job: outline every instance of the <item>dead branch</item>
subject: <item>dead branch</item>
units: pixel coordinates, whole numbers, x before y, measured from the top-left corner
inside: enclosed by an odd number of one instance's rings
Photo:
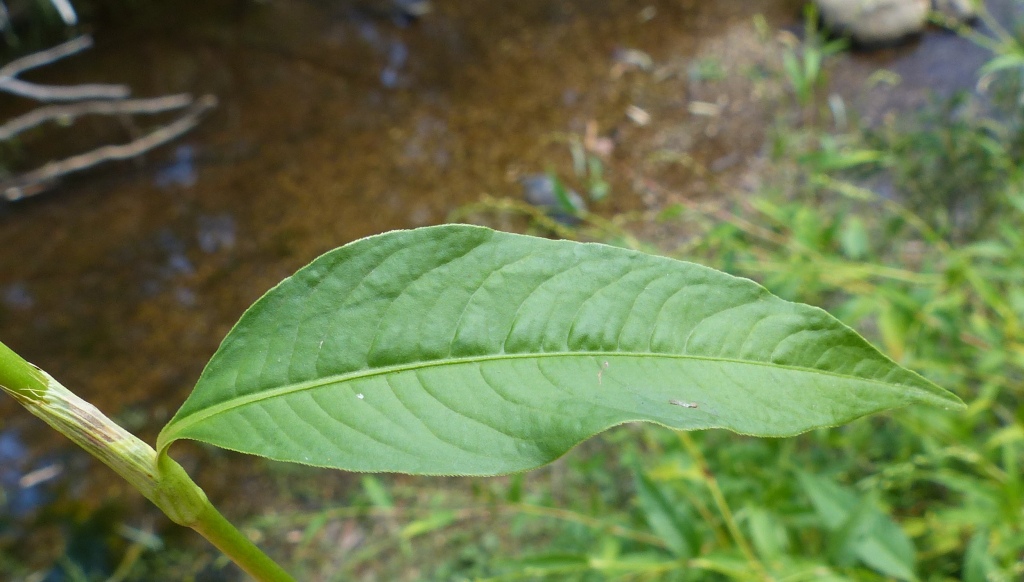
[[[50,0],[51,4],[53,5],[60,15],[65,24],[69,26],[72,26],[78,23],[78,17],[76,12],[71,4],[68,0]]]
[[[0,78],[0,90],[12,94],[43,102],[66,101],[77,101],[85,99],[122,99],[130,95],[130,89],[123,85],[101,84],[84,84],[72,86],[59,86],[35,84],[11,77]]]
[[[62,160],[50,162],[37,169],[20,175],[0,185],[1,196],[9,201],[18,200],[44,191],[49,184],[64,176],[110,161],[131,159],[168,142],[182,135],[196,126],[202,114],[215,106],[218,100],[211,95],[205,95],[199,99],[178,119],[142,137],[125,144],[103,146],[86,153],[73,156]]]
[[[43,102],[64,101],[79,101],[85,99],[122,99],[130,95],[130,88],[124,85],[110,84],[87,84],[72,86],[56,86],[35,84],[16,78],[20,74],[28,70],[49,64],[66,57],[75,54],[92,46],[93,42],[90,36],[82,36],[52,48],[37,52],[15,60],[0,68],[0,90],[9,93]]]
[[[38,108],[8,121],[0,126],[0,141],[8,140],[23,132],[52,120],[69,121],[87,115],[108,115],[153,114],[165,112],[186,107],[194,101],[190,94],[179,94],[152,98],[146,98],[119,100],[95,100],[66,105],[52,105]]]
[[[50,0],[51,5],[55,8],[62,19],[67,26],[73,26],[78,23],[78,19],[77,14],[69,0]],[[5,31],[10,24],[10,15],[5,3],[0,0],[0,32]]]
[[[43,102],[62,101],[73,101],[73,104],[44,106],[8,121],[0,126],[0,141],[7,140],[31,128],[55,119],[71,119],[90,114],[114,115],[149,114],[184,109],[184,113],[175,120],[125,144],[102,146],[82,154],[47,163],[37,169],[0,181],[0,199],[11,201],[28,197],[44,191],[60,178],[107,162],[133,158],[175,139],[195,127],[203,114],[216,105],[216,98],[207,94],[193,103],[192,96],[184,94],[145,99],[126,99],[130,93],[128,86],[109,84],[83,84],[71,86],[40,85],[19,79],[18,75],[28,70],[46,65],[89,48],[93,44],[90,37],[82,36],[52,48],[37,52],[15,60],[0,68],[0,92],[7,92]],[[68,3],[51,0],[55,5]]]
[[[7,77],[14,77],[27,70],[46,65],[89,48],[93,45],[92,37],[85,35],[68,41],[57,46],[24,56],[9,63],[0,68],[0,78]]]

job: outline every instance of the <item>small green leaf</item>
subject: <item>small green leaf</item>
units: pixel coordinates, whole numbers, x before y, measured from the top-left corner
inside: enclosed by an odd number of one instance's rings
[[[590,569],[590,557],[584,554],[554,553],[523,557],[513,562],[516,573],[528,576],[547,576],[577,572],[583,572]]]
[[[885,519],[878,520],[871,526],[873,535],[867,535],[857,546],[857,556],[863,563],[882,574],[900,580],[912,581],[917,579],[914,570],[914,550],[913,545],[896,523],[885,516],[880,516]]]
[[[859,501],[849,513],[843,523],[833,531],[830,537],[828,554],[838,566],[847,567],[853,565],[859,556],[859,548],[866,535],[868,529],[873,524],[875,513],[870,505]]]
[[[870,249],[869,237],[863,221],[858,216],[850,216],[844,223],[840,239],[843,251],[846,256],[852,259],[857,260],[864,258]]]
[[[913,544],[897,523],[878,509],[870,499],[858,497],[855,493],[823,477],[800,472],[796,475],[826,528],[831,530],[830,555],[839,566],[849,566],[855,559],[885,575],[902,580],[915,580],[915,550]]]
[[[364,490],[373,507],[388,509],[394,508],[394,502],[391,496],[380,480],[371,475],[363,475],[361,482]]]
[[[540,239],[459,224],[375,235],[329,252],[271,290],[245,313],[205,368],[196,388],[157,439],[161,453],[175,440],[186,438],[275,459],[357,471],[489,475],[527,470],[550,462],[580,442],[608,428],[632,421],[648,421],[683,430],[719,427],[751,435],[784,436],[842,423],[879,411],[915,403],[962,408],[958,398],[886,358],[847,327],[818,308],[782,301],[755,283],[697,265],[607,246]]]
[[[732,580],[743,581],[757,580],[763,578],[756,570],[754,564],[744,556],[735,552],[724,552],[720,551],[707,553],[701,557],[690,562],[695,567],[723,575]]]
[[[789,551],[789,541],[784,523],[780,517],[767,509],[756,507],[746,508],[748,527],[750,531],[752,544],[762,558],[766,560],[779,560]]]
[[[991,579],[990,574],[997,572],[997,566],[988,549],[989,543],[989,534],[985,531],[980,531],[971,538],[964,555],[963,576],[963,582],[986,582]]]
[[[399,534],[403,540],[408,540],[414,537],[435,531],[447,527],[456,521],[458,515],[453,511],[439,511],[424,518],[412,522],[402,528]]]
[[[857,499],[855,495],[832,481],[818,476],[802,472],[797,472],[797,476],[800,483],[826,528],[830,530],[836,530],[840,528],[857,505]]]
[[[579,213],[581,209],[578,204],[574,201],[564,183],[555,175],[551,173],[550,178],[552,182],[552,190],[559,209],[560,210],[573,216]]]
[[[694,518],[685,506],[671,499],[661,487],[640,471],[637,470],[635,479],[638,499],[645,518],[651,529],[678,558],[689,558],[698,555],[701,539],[694,525]]]
[[[980,69],[979,73],[982,75],[990,74],[1007,69],[1024,67],[1024,56],[1018,52],[1010,52],[995,57],[991,59]]]
[[[656,220],[661,221],[669,221],[680,217],[684,215],[687,209],[682,204],[674,203],[675,204],[670,204],[658,212]]]

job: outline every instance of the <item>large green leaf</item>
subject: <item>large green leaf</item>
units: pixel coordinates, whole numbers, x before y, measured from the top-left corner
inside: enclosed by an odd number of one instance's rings
[[[750,435],[782,436],[839,424],[873,412],[918,402],[948,407],[963,406],[956,397],[887,359],[851,330],[818,308],[782,301],[753,282],[692,264],[601,245],[545,240],[460,224],[388,233],[360,240],[325,254],[270,291],[245,313],[205,369],[194,391],[159,437],[160,451],[182,437],[280,460],[360,471],[488,475],[524,470],[550,462],[583,440],[616,424],[646,420],[679,429],[724,428]]]

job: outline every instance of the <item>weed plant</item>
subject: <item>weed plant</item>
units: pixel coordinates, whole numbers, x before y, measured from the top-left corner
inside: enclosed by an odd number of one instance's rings
[[[1019,71],[1024,62],[1020,43],[1008,33],[993,45],[998,57],[984,70],[987,95],[958,95],[894,126],[849,129],[819,88],[823,56],[819,40],[789,51],[780,79],[792,86],[793,101],[782,103],[764,182],[756,195],[711,208],[695,203],[651,216],[691,235],[677,255],[756,279],[784,298],[825,305],[847,323],[865,331],[895,359],[954,391],[970,404],[966,416],[919,408],[897,418],[875,418],[786,440],[750,439],[717,431],[687,434],[647,431],[639,446],[611,435],[621,458],[594,451],[588,460],[571,456],[568,470],[632,475],[634,498],[626,505],[576,503],[564,531],[592,517],[588,537],[544,540],[549,548],[524,562],[536,580],[692,580],[761,578],[766,570],[783,580],[907,580],[980,582],[1024,579],[1024,480],[1024,138]],[[557,227],[557,235],[642,246],[643,237],[624,216],[601,220],[587,215],[578,228]],[[523,210],[512,202],[485,201],[493,210]],[[533,211],[536,229],[548,224]],[[812,67],[799,64],[809,54]]]
[[[953,389],[970,404],[970,413],[961,419],[919,410],[897,420],[862,422],[822,436],[830,448],[845,451],[836,458],[824,458],[811,437],[795,453],[794,466],[829,476],[852,487],[850,493],[873,499],[915,544],[918,563],[915,571],[923,580],[1016,580],[1024,574],[1019,558],[1024,540],[1021,529],[1021,383],[1024,378],[1024,337],[1020,328],[1024,311],[1024,197],[1020,172],[1007,153],[975,161],[983,175],[945,172],[936,161],[949,158],[950,150],[931,141],[936,132],[959,131],[946,127],[905,134],[885,155],[891,160],[885,170],[911,203],[924,204],[913,189],[928,182],[944,186],[929,213],[918,214],[820,168],[806,158],[794,168],[801,184],[779,189],[790,195],[753,198],[718,216],[726,219],[709,226],[693,250],[709,261],[755,277],[781,296],[828,302],[840,318],[862,329],[875,329],[875,338],[902,363],[924,371],[927,376]],[[849,533],[831,528],[820,504],[808,490],[805,496],[816,509],[825,543],[816,559],[853,577],[834,545]],[[951,206],[965,190],[977,194],[966,220],[953,223]],[[959,151],[984,150],[989,133],[964,131],[961,136],[976,142],[957,146]],[[913,146],[918,156],[902,156],[912,135],[923,137]],[[808,533],[790,525],[786,540]],[[991,178],[996,169],[1003,169],[999,180]],[[737,474],[735,478],[750,482],[750,475]],[[776,523],[787,524],[785,512]]]
[[[689,204],[652,213],[603,217],[584,212],[575,227],[551,220],[543,211],[509,199],[485,199],[456,213],[459,219],[483,213],[526,216],[530,230],[648,250],[643,223],[687,233],[684,245],[670,253],[756,279],[784,298],[824,305],[850,325],[862,330],[898,361],[955,392],[970,404],[964,415],[922,408],[895,417],[870,419],[785,440],[754,439],[718,431],[675,433],[636,426],[613,431],[552,466],[530,474],[479,481],[446,490],[367,480],[355,506],[264,520],[260,527],[301,530],[314,556],[328,550],[331,524],[392,522],[398,532],[345,563],[342,574],[382,579],[579,580],[835,580],[1010,581],[1024,578],[1024,480],[1024,171],[1024,123],[1017,75],[1024,53],[1014,36],[1004,31],[995,41],[984,40],[998,55],[983,71],[986,96],[959,95],[892,126],[855,127],[824,89],[828,60],[837,48],[814,38],[788,49],[775,81],[791,87],[791,99],[780,103],[763,184],[756,194],[721,205]],[[437,557],[432,548],[462,547],[457,556]]]
[[[756,279],[784,298],[822,305],[870,337],[899,362],[948,387],[970,404],[966,415],[916,407],[896,417],[869,419],[784,440],[747,438],[722,431],[679,433],[636,426],[614,430],[551,466],[529,474],[424,487],[422,482],[367,477],[351,505],[308,513],[290,512],[264,518],[253,525],[269,537],[295,537],[306,569],[298,574],[308,579],[543,580],[815,580],[1013,581],[1024,577],[1024,480],[1024,184],[1024,127],[1009,65],[989,68],[993,100],[963,94],[892,127],[852,127],[822,89],[826,67],[829,54],[819,54],[814,43],[795,48],[776,81],[790,85],[793,99],[781,103],[762,186],[754,195],[719,205],[689,204],[642,215],[602,217],[583,211],[575,227],[554,221],[536,208],[508,199],[486,199],[457,213],[457,219],[485,213],[527,216],[530,230],[645,249],[643,222],[687,233],[685,244],[670,253]],[[323,565],[345,528],[356,528],[373,540],[339,562]],[[809,54],[812,67],[799,64]]]

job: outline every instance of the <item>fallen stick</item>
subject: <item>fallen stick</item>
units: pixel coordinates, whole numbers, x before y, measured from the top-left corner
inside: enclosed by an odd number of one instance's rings
[[[152,98],[145,98],[121,100],[100,100],[88,101],[67,105],[52,105],[38,108],[8,121],[0,126],[0,141],[8,140],[21,133],[51,120],[72,120],[87,115],[155,114],[186,107],[194,101],[190,94],[179,94]]]
[[[85,99],[122,99],[130,95],[130,88],[123,85],[99,84],[85,84],[70,86],[43,85],[32,83],[11,77],[0,78],[0,91],[43,102],[66,101],[79,101]]]
[[[3,198],[9,201],[19,200],[42,192],[51,184],[59,178],[106,162],[130,159],[175,139],[195,127],[203,113],[217,105],[217,99],[211,95],[205,95],[199,99],[178,119],[126,144],[102,146],[86,153],[55,161],[50,162],[37,169],[18,175],[0,185]]]
[[[27,70],[46,65],[89,48],[94,44],[90,36],[81,36],[51,48],[36,52],[14,60],[0,68],[0,78],[7,77],[14,77]]]
[[[43,66],[82,51],[92,46],[93,42],[90,36],[82,36],[53,47],[17,59],[0,68],[0,90],[9,93],[43,102],[62,101],[79,101],[85,99],[121,99],[130,95],[130,88],[124,85],[110,84],[86,84],[74,86],[54,86],[37,84],[21,80],[15,77],[25,71]]]

